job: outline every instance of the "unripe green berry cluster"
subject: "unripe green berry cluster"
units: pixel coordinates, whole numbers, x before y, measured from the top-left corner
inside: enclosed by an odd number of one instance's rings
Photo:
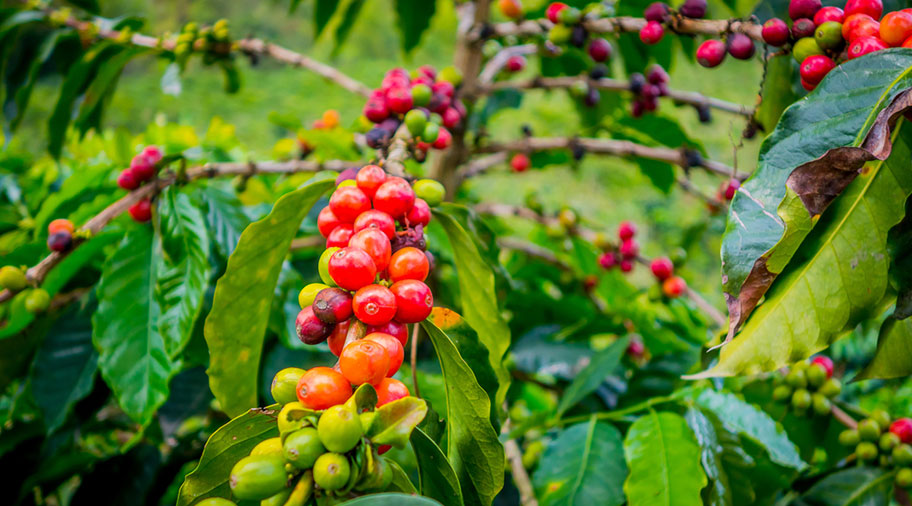
[[[854,448],[854,454],[860,464],[895,470],[895,481],[897,486],[908,488],[912,487],[912,420],[907,418],[894,421],[885,410],[877,410],[867,418],[859,422],[856,429],[848,429],[839,434],[839,441],[842,445]]]
[[[838,379],[832,377],[832,361],[826,357],[818,356],[811,362],[800,362],[795,364],[783,375],[777,376],[773,397],[776,402],[789,403],[791,408],[796,415],[803,416],[810,414],[821,416],[829,416],[832,406],[832,399],[840,394],[842,387]]]

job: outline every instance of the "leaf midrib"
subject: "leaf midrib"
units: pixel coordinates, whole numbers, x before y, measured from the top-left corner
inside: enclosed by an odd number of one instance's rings
[[[860,488],[854,493],[849,496],[844,504],[846,506],[850,505],[864,493],[867,493],[874,488],[875,485],[879,485],[881,481],[893,477],[893,473],[883,473],[881,476],[874,480],[871,480],[867,485]]]
[[[591,455],[591,446],[594,435],[594,432],[596,424],[596,417],[593,415],[587,428],[586,440],[584,446],[584,452],[574,485],[571,490],[570,500],[569,504],[573,505],[575,502],[576,495],[581,485],[585,471],[588,466],[588,462]]]
[[[912,65],[898,75],[889,85],[884,91],[874,105],[874,107],[868,115],[863,126],[852,144],[859,145],[870,129],[870,127],[877,115],[879,115],[881,111],[880,107],[884,102],[889,93],[895,88],[900,80],[904,78],[912,72]]]

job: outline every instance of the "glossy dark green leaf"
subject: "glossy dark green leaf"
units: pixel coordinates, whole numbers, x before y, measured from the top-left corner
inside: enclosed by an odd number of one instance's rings
[[[466,503],[478,502],[488,506],[503,486],[504,472],[504,450],[490,419],[490,401],[485,391],[478,383],[473,371],[461,356],[454,342],[431,322],[426,320],[422,326],[433,344],[444,376],[447,399],[446,403],[447,456],[458,476]]]
[[[188,506],[199,500],[209,497],[230,497],[230,488],[228,482],[231,469],[240,459],[248,455],[255,445],[266,439],[278,436],[276,418],[278,406],[271,406],[267,408],[251,410],[233,419],[214,432],[207,442],[197,467],[187,476],[179,491],[177,506]]]
[[[547,446],[538,468],[533,476],[533,484],[541,506],[581,506],[595,504],[607,506],[624,504],[625,500],[623,485],[628,472],[624,457],[622,436],[614,426],[599,422],[593,417],[587,422],[577,424],[564,429]]]
[[[399,493],[383,493],[379,494],[371,494],[364,496],[345,502],[346,505],[353,506],[440,506],[438,502],[429,498],[414,495],[410,495]]]
[[[879,468],[871,467],[855,467],[833,473],[817,483],[801,497],[805,503],[822,506],[888,506],[891,502],[894,474]]]
[[[722,247],[723,282],[729,307],[732,331],[736,330],[753,311],[776,277],[784,271],[827,207],[851,183],[864,161],[886,158],[890,153],[891,122],[912,100],[912,95],[904,92],[912,86],[912,50],[892,49],[847,62],[825,78],[815,91],[785,111],[776,129],[762,144],[757,169],[732,200]],[[827,345],[831,337],[813,332],[804,343],[813,343],[809,354]],[[784,364],[779,358],[758,357],[763,369],[773,369]],[[796,346],[768,346],[781,356]],[[802,353],[789,358],[796,361],[807,356]],[[853,244],[866,244],[861,238],[853,238]],[[719,372],[734,372],[731,367],[723,367]],[[795,303],[792,308],[807,306]]]
[[[211,310],[205,322],[205,337],[210,349],[210,365],[208,371],[211,389],[226,413],[237,414],[257,405],[257,373],[274,290],[282,264],[288,253],[290,244],[302,220],[320,197],[333,186],[332,181],[324,180],[311,183],[280,198],[269,215],[247,227],[241,235],[237,247],[229,259],[225,274],[218,280]]]
[[[785,109],[801,97],[803,93],[796,88],[798,69],[798,64],[790,53],[772,57],[767,63],[766,73],[761,90],[762,101],[756,110],[754,117],[766,132],[772,132]]]
[[[143,49],[131,48],[120,53],[99,65],[96,75],[85,92],[84,99],[79,108],[78,113],[73,123],[80,133],[85,134],[90,128],[100,128],[104,107],[109,103],[123,69],[131,60],[146,51]]]
[[[884,321],[880,329],[876,353],[870,363],[856,376],[856,380],[883,378],[897,378],[912,375],[912,318],[907,318],[903,320],[898,320],[891,316]]]
[[[439,501],[445,506],[461,506],[463,502],[459,481],[454,470],[448,461],[442,449],[426,434],[421,430],[416,428],[412,433],[410,440],[417,460],[420,488],[422,495],[430,497]]]
[[[424,0],[394,0],[397,23],[397,27],[399,31],[403,50],[407,53],[411,52],[419,43],[424,32],[429,28],[431,21],[436,9],[436,2]]]
[[[412,431],[424,418],[427,412],[427,403],[422,399],[409,396],[386,404],[376,409],[375,415],[372,419],[370,426],[365,429],[365,436],[373,443],[379,445],[391,445],[402,449],[408,442]]]
[[[598,388],[605,379],[609,375],[616,369],[627,348],[629,339],[621,337],[607,348],[592,355],[589,363],[576,377],[573,381],[564,391],[558,405],[556,416],[560,417],[566,410],[573,406]]]
[[[224,258],[228,258],[237,246],[241,233],[250,223],[250,218],[243,212],[243,205],[234,193],[215,185],[207,185],[201,192],[206,205],[207,211],[206,215],[207,227],[211,234],[215,244]]]
[[[322,32],[338,8],[339,4],[339,0],[316,0],[314,6],[314,22],[315,38],[319,37]]]
[[[129,230],[115,252],[105,265],[97,287],[98,309],[92,317],[94,344],[99,353],[99,369],[124,412],[143,425],[149,422],[157,409],[167,400],[169,382],[180,366],[167,353],[165,341],[160,331],[161,308],[154,296],[158,262],[156,256],[160,251],[156,247],[151,227],[138,225]]]
[[[417,495],[418,491],[412,483],[405,471],[393,460],[387,459],[386,463],[392,467],[393,473],[392,483],[387,490],[390,492],[400,492],[411,495],[413,494]]]
[[[204,296],[207,290],[210,267],[208,257],[210,246],[208,232],[203,214],[187,195],[171,187],[165,190],[158,200],[157,211],[162,244],[161,264],[157,276],[156,296],[162,311],[159,329],[165,341],[165,349],[171,357],[176,357],[188,342],[192,334],[195,322],[200,313]]]
[[[650,411],[635,421],[630,427],[624,441],[624,450],[630,472],[624,486],[629,506],[664,505],[683,506],[687,505],[702,506],[701,490],[708,482],[701,465],[701,453],[693,434],[683,417],[675,413]]]
[[[11,131],[15,131],[24,116],[35,84],[38,78],[41,68],[46,64],[53,54],[59,42],[67,36],[73,34],[68,30],[57,30],[47,35],[30,64],[25,82],[17,89],[14,97],[15,107],[15,113],[7,117],[9,122],[8,126]]]
[[[754,504],[756,497],[751,477],[755,467],[754,459],[742,449],[738,436],[726,430],[714,414],[706,413],[695,407],[690,407],[685,415],[688,425],[694,433],[701,448],[701,462],[711,485],[704,492],[704,502],[709,506],[734,506],[740,504]]]

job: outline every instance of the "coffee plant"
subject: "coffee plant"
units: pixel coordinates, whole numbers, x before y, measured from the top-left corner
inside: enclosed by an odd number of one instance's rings
[[[0,83],[4,147],[0,155],[0,457],[7,505],[304,505],[912,505],[912,137],[912,6],[897,0],[728,0],[557,2],[530,0],[322,0],[246,5],[237,16],[231,2],[196,10],[184,1],[155,6],[163,19],[137,18],[141,2],[10,0],[0,7]],[[277,68],[322,81],[286,92],[320,113],[306,117],[286,102],[263,112],[244,91],[273,86]],[[195,81],[209,127],[202,136],[187,118],[156,114],[160,96],[177,97]],[[270,146],[251,145],[221,114],[237,103],[269,127]],[[329,56],[272,40],[301,30],[334,46]],[[742,104],[711,95],[745,96],[755,99]],[[363,31],[369,43],[348,51]],[[349,106],[333,108],[337,89]],[[401,45],[389,48],[388,24]]]

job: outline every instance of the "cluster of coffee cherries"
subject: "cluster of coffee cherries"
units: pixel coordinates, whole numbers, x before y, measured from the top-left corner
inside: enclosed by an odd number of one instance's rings
[[[0,289],[6,289],[12,292],[20,292],[28,288],[29,282],[25,272],[26,267],[19,267],[11,265],[0,267]],[[51,299],[50,294],[45,290],[39,287],[28,290],[24,295],[24,307],[30,313],[35,314],[43,312],[49,307]]]
[[[811,413],[821,416],[830,415],[832,404],[832,399],[841,393],[841,384],[838,379],[833,378],[834,365],[832,360],[825,356],[816,356],[809,363],[804,361],[796,363],[784,374],[774,377],[777,384],[773,391],[773,399],[778,402],[789,403],[794,413],[801,416]]]
[[[232,50],[228,19],[220,19],[211,26],[200,27],[194,22],[187,23],[176,37],[173,51],[179,64],[184,65],[191,54],[195,52],[204,53],[204,63],[208,65],[213,63],[218,59],[227,56]]]
[[[48,234],[47,245],[50,250],[57,252],[63,252],[69,250],[73,243],[73,237],[75,230],[73,223],[67,219],[55,219],[48,224]]]
[[[778,47],[790,43],[793,56],[800,64],[801,85],[809,91],[813,90],[838,63],[891,47],[912,47],[912,8],[887,13],[882,19],[883,7],[881,0],[847,0],[844,9],[834,6],[823,7],[820,0],[791,0],[789,4],[789,16],[792,20],[791,29],[782,19],[774,18],[767,21],[762,27],[762,37],[767,44]]]
[[[640,117],[646,112],[652,112],[656,110],[658,106],[658,98],[668,94],[668,87],[669,77],[666,71],[659,64],[653,64],[648,69],[645,76],[639,73],[635,73],[630,76],[630,80],[629,87],[634,96],[631,106],[631,115],[636,118]]]
[[[453,67],[447,67],[438,73],[433,67],[425,65],[420,67],[410,75],[407,71],[401,68],[395,68],[386,73],[380,88],[373,90],[363,109],[363,115],[367,121],[376,125],[366,133],[366,142],[371,148],[379,149],[388,145],[404,119],[409,126],[409,131],[415,139],[417,150],[425,155],[430,148],[443,150],[448,147],[452,138],[450,131],[462,123],[467,113],[463,103],[455,97],[456,87],[462,82],[462,75]],[[422,128],[417,128],[420,123]]]
[[[606,270],[610,270],[618,267],[622,272],[627,273],[631,272],[635,265],[636,259],[639,253],[639,244],[635,238],[637,228],[632,222],[624,221],[620,223],[617,231],[617,235],[620,242],[616,247],[613,243],[601,244],[604,251],[598,260],[601,267]]]
[[[839,440],[842,445],[854,448],[858,461],[867,464],[895,470],[895,482],[897,486],[905,488],[912,488],[912,418],[901,418],[893,420],[889,413],[883,410],[877,410],[869,417],[859,422],[856,429],[848,429],[839,434]]]
[[[651,45],[656,44],[661,41],[665,33],[664,25],[670,21],[674,13],[668,4],[661,2],[655,2],[644,8],[644,17],[646,21],[645,25],[640,29],[639,36],[642,42]],[[688,18],[697,19],[701,19],[706,15],[707,5],[707,0],[686,0],[676,11],[678,15]]]
[[[142,151],[131,159],[130,166],[119,173],[117,183],[120,188],[129,191],[133,190],[154,177],[160,168],[159,164],[163,157],[163,152],[159,146],[150,145],[145,147]],[[128,208],[128,212],[134,220],[141,223],[151,220],[151,201],[147,198],[139,201]]]

